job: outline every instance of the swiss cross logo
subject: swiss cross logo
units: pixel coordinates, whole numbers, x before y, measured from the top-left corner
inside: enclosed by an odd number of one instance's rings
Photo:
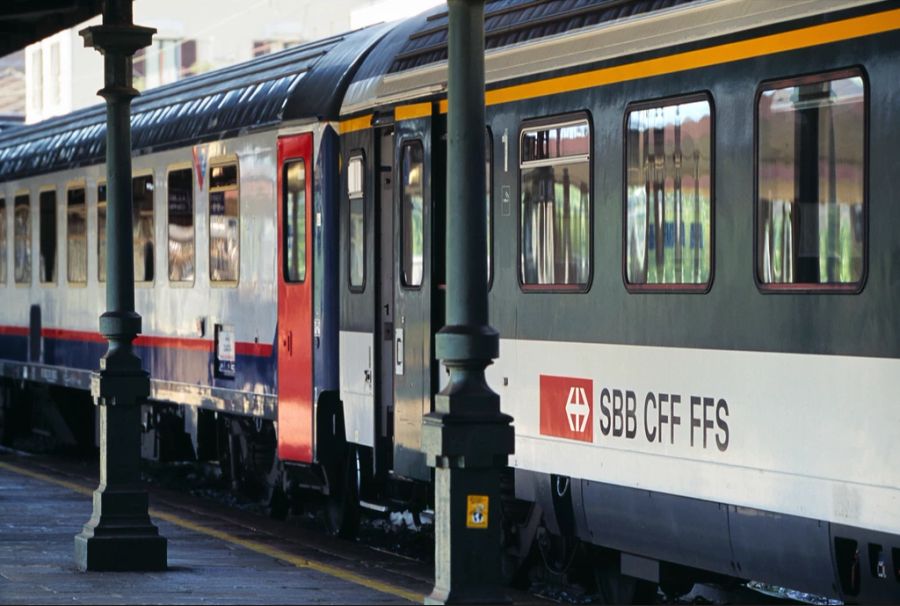
[[[591,420],[592,409],[593,381],[588,379],[544,375],[540,375],[540,434],[566,438],[589,442],[593,442],[593,424]]]

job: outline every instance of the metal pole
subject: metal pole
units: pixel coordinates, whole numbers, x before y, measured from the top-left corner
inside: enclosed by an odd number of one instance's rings
[[[140,405],[149,395],[149,374],[142,369],[140,358],[134,352],[132,342],[141,330],[141,318],[134,310],[130,113],[131,99],[139,94],[132,86],[132,56],[139,49],[149,45],[156,29],[134,26],[131,0],[107,0],[103,6],[103,24],[80,31],[86,46],[96,48],[104,55],[105,87],[98,92],[107,102],[107,148],[108,218],[106,227],[107,255],[107,310],[100,318],[100,333],[109,340],[108,352],[100,359],[100,371],[92,374],[92,394],[100,410],[100,483],[93,496],[93,514],[81,533],[75,537],[75,563],[80,570],[159,570],[167,568],[167,543],[149,519],[148,494],[140,483]]]
[[[501,413],[499,396],[490,390],[485,380],[485,369],[499,353],[499,335],[488,323],[487,286],[487,223],[485,209],[484,0],[449,0],[447,223],[447,323],[436,336],[436,354],[451,371],[449,384],[435,399],[435,411],[425,416],[423,423],[423,446],[429,465],[435,467],[436,547],[434,592],[425,601],[431,604],[508,602],[501,580],[500,470],[506,466],[508,455],[513,452],[512,418]]]

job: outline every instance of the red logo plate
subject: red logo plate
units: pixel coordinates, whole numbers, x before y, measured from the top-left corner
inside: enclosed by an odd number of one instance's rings
[[[540,434],[589,442],[593,442],[593,424],[592,420],[593,400],[593,381],[588,379],[540,375]]]

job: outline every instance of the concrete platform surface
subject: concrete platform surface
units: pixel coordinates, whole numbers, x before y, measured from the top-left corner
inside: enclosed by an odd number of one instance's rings
[[[78,572],[73,561],[73,539],[91,515],[90,487],[83,480],[70,478],[30,464],[27,458],[0,455],[0,604],[85,604],[396,604],[421,603],[422,597],[430,588],[427,583],[405,575],[391,580],[391,570],[366,568],[364,562],[329,552],[314,553],[307,547],[268,534],[262,535],[223,516],[211,516],[159,505],[151,495],[152,518],[168,541],[168,571],[149,573]]]

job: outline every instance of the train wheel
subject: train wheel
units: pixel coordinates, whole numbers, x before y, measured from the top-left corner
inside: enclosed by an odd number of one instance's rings
[[[329,493],[325,507],[326,517],[329,528],[332,533],[343,538],[355,538],[359,530],[360,512],[359,504],[360,460],[356,447],[347,444],[344,456],[334,463],[326,468],[329,486]]]

